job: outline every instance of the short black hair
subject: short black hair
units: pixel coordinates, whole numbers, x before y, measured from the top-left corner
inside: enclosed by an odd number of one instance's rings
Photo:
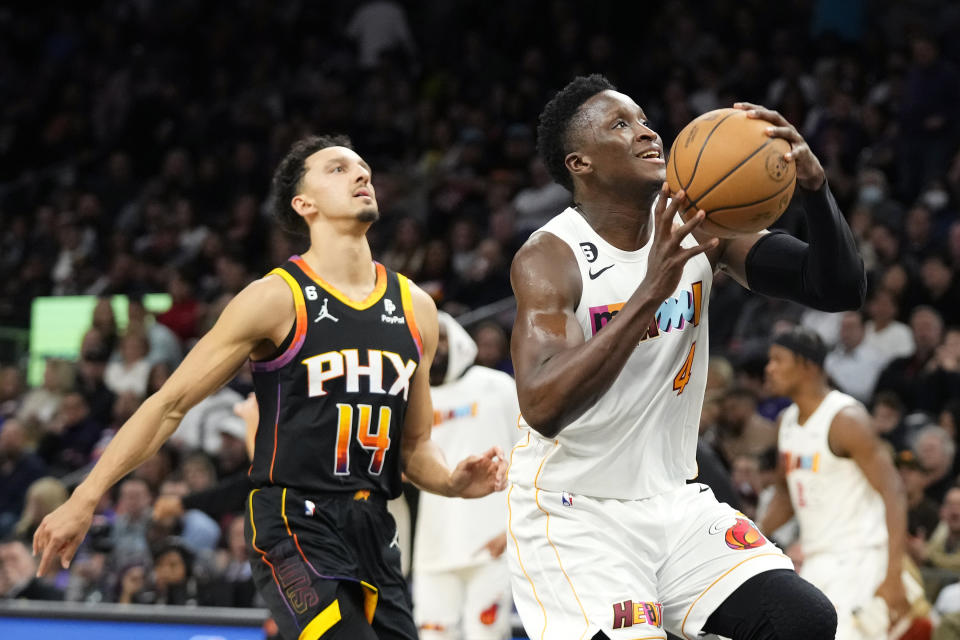
[[[297,235],[308,236],[309,231],[305,222],[291,207],[291,201],[296,194],[306,170],[305,162],[308,157],[320,150],[336,146],[353,149],[350,139],[344,135],[307,136],[294,143],[285,157],[281,160],[272,177],[271,190],[271,209],[274,216],[284,229]]]
[[[805,327],[797,326],[786,332],[780,334],[774,338],[772,342],[789,350],[798,357],[806,360],[822,369],[828,350],[822,338],[814,331]]]
[[[616,90],[615,86],[605,77],[599,74],[593,74],[589,76],[578,76],[552,98],[546,105],[540,115],[537,133],[537,143],[538,151],[551,177],[560,185],[573,192],[573,180],[565,165],[565,158],[570,150],[570,124],[582,105],[593,96],[607,90]]]

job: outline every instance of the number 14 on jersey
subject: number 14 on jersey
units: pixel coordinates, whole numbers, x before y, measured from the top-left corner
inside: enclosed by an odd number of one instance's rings
[[[334,471],[335,475],[350,475],[350,447],[353,428],[355,408],[358,415],[357,423],[357,440],[363,449],[373,452],[368,469],[371,474],[378,475],[382,472],[386,453],[391,443],[389,435],[392,416],[391,407],[380,406],[376,433],[371,433],[370,429],[372,421],[373,407],[368,404],[355,405],[338,403],[338,426],[335,467]]]

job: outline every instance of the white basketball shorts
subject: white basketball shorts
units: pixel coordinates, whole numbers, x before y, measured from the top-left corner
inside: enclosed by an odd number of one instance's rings
[[[836,607],[838,614],[838,625],[836,640],[887,640],[889,620],[885,602],[872,602],[875,593],[885,577],[888,563],[888,549],[884,547],[868,547],[863,549],[816,553],[804,558],[799,574],[821,590]],[[912,603],[923,595],[922,586],[905,570],[902,575],[908,601]]]
[[[515,604],[530,639],[588,639],[601,630],[612,640],[665,639],[665,629],[687,640],[697,638],[710,614],[746,580],[766,570],[794,568],[792,562],[772,543],[766,540],[750,520],[724,503],[719,503],[706,485],[692,484],[647,499],[626,501],[550,492],[512,484],[508,489],[508,553]]]
[[[511,595],[509,571],[504,555],[495,560],[471,567],[441,572],[418,572],[414,574],[413,586],[414,616],[420,632],[421,640],[506,640],[510,635]]]

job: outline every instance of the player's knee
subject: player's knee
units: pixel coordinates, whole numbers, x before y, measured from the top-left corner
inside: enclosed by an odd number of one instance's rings
[[[771,640],[834,640],[837,627],[837,609],[821,591],[791,571],[783,571],[772,577],[766,586],[762,610],[768,614],[771,624]]]
[[[831,640],[835,638],[838,622],[836,608],[821,591],[795,574],[784,581],[783,588],[779,595],[780,603],[791,601],[791,605],[785,609],[783,618],[778,621],[775,637],[779,640]],[[769,611],[776,607],[776,603],[769,603],[765,609]]]
[[[822,592],[790,570],[775,570],[763,573],[750,579],[732,594],[711,616],[703,630],[740,640],[834,640],[837,626],[837,614],[835,608]]]

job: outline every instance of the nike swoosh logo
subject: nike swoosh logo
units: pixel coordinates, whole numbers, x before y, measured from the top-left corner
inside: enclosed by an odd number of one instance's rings
[[[615,265],[611,264],[595,272],[592,269],[588,271],[589,276],[591,280],[595,279],[607,270],[613,267]]]
[[[700,488],[699,493],[701,493],[705,492],[709,490],[709,488],[708,486],[704,486]]]

